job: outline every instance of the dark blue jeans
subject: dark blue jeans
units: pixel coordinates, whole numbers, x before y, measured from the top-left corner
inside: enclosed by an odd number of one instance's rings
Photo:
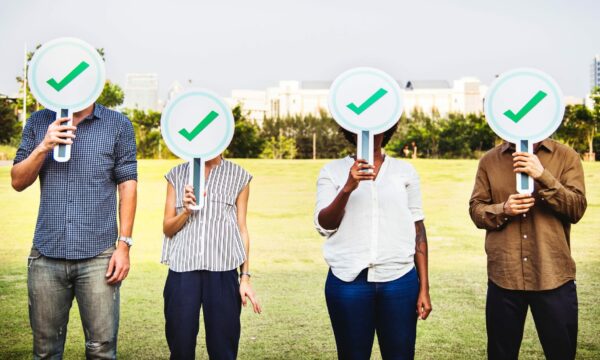
[[[416,309],[419,287],[417,272],[414,268],[399,279],[387,282],[367,282],[367,269],[362,271],[353,282],[345,282],[337,278],[330,270],[326,281],[325,290],[327,305],[335,337],[339,359],[347,360],[352,359],[363,360],[370,359],[374,338],[376,330],[382,358],[386,360],[393,359],[413,359],[415,345],[417,316]]]
[[[118,327],[119,323],[119,292],[120,284],[109,285],[105,276],[110,259],[116,248],[112,247],[93,258],[82,260],[69,260],[48,258],[42,255],[35,248],[31,250],[28,262],[28,282],[29,314],[33,335],[33,359],[62,359],[72,300],[76,297],[85,336],[85,347],[86,359],[116,359]]]
[[[164,290],[164,311],[166,323],[165,328],[167,341],[171,354],[170,359],[195,359],[196,340],[199,330],[200,309],[203,309],[206,343],[208,353],[210,360],[228,360],[237,358],[240,330],[241,298],[239,291],[239,280],[237,270],[224,271],[220,272],[202,271],[176,272],[169,270]]]

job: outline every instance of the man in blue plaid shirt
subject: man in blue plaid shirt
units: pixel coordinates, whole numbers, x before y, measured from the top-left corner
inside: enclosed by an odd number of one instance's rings
[[[129,270],[129,250],[136,206],[137,176],[136,146],[133,126],[125,116],[96,103],[73,115],[73,126],[64,125],[68,118],[56,119],[55,113],[47,109],[33,113],[26,123],[11,173],[13,188],[21,192],[40,178],[40,206],[28,266],[29,312],[34,341],[33,351],[35,359],[62,358],[69,314],[73,298],[77,299],[85,336],[87,358],[116,358],[119,317],[119,289]],[[53,159],[53,148],[61,144],[72,145],[70,161],[58,162]],[[119,197],[118,210],[120,229],[117,224],[117,190]]]

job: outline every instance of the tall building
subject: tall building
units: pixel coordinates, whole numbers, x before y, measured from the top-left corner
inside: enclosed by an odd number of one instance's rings
[[[600,55],[596,55],[593,59],[591,66],[591,89],[595,88],[596,87],[600,87]]]
[[[143,110],[158,110],[159,105],[158,90],[158,75],[152,73],[144,74],[132,73],[126,75],[125,95],[124,104],[124,108],[133,108]]]

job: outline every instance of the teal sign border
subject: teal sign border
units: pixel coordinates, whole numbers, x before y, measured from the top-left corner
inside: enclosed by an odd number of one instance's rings
[[[91,53],[90,49],[76,41],[69,39],[64,41],[57,42],[48,47],[43,47],[39,49],[40,53],[35,53],[31,66],[31,77],[34,81],[28,81],[36,98],[43,106],[52,110],[59,111],[62,109],[70,109],[77,111],[87,107],[95,102],[97,98],[92,99],[93,95],[98,92],[98,87],[104,87],[104,81],[102,81],[101,71],[97,71],[96,85],[91,95],[84,100],[74,104],[58,104],[46,98],[40,90],[36,81],[38,64],[46,52],[56,47],[69,46],[74,46],[80,48],[90,55],[98,69],[105,64],[98,63],[99,54],[95,54]],[[94,48],[93,51],[97,51]]]
[[[226,149],[228,145],[226,141],[232,137],[234,130],[231,125],[235,123],[229,107],[225,104],[217,97],[210,93],[199,90],[195,90],[183,94],[170,103],[168,105],[161,120],[161,132],[169,149],[179,157],[190,160],[195,158],[199,158],[209,160],[213,158]],[[172,110],[176,107],[178,103],[187,98],[198,96],[208,98],[217,103],[221,111],[227,118],[227,131],[221,142],[217,147],[210,152],[208,152],[201,154],[191,154],[180,148],[171,136],[167,128],[167,125],[170,120]]]
[[[391,85],[390,94],[393,90],[395,96],[398,100],[394,109],[394,113],[397,113],[399,108],[401,108],[404,102],[401,94],[397,92],[396,87],[400,88],[396,81],[392,79],[394,83],[390,84],[390,79],[375,71],[373,71],[365,67],[364,69],[355,71],[349,70],[347,74],[340,79],[336,79],[337,85],[331,90],[332,116],[346,129],[358,133],[361,131],[367,131],[375,133],[380,133],[385,131],[392,127],[395,123],[399,121],[402,115],[401,111],[396,119],[393,115],[382,125],[371,127],[357,128],[346,120],[339,109],[336,99],[338,89],[347,79],[356,75],[366,74],[375,76],[385,81],[385,82]]]
[[[489,119],[490,125],[496,134],[505,140],[515,143],[521,140],[527,140],[536,142],[544,139],[548,137],[559,127],[562,122],[564,113],[561,111],[560,106],[562,100],[560,95],[561,93],[551,81],[537,73],[532,71],[523,69],[524,70],[509,71],[510,75],[501,78],[497,84],[494,84],[494,88],[489,97],[486,97],[485,103],[486,115]],[[541,80],[548,85],[551,89],[553,96],[557,99],[556,104],[554,118],[545,128],[536,134],[525,139],[521,136],[513,136],[504,131],[498,124],[499,121],[511,121],[507,118],[499,120],[493,117],[494,111],[492,98],[493,99],[496,92],[501,86],[505,82],[515,77],[525,76],[534,77]]]

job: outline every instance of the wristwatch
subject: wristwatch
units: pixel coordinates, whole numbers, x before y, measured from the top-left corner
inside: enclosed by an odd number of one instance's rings
[[[239,276],[240,276],[240,278],[244,276],[245,275],[249,277],[247,278],[251,278],[251,273],[247,272],[241,272]]]
[[[133,244],[133,239],[131,237],[121,236],[120,236],[118,240],[125,242],[130,248]]]

